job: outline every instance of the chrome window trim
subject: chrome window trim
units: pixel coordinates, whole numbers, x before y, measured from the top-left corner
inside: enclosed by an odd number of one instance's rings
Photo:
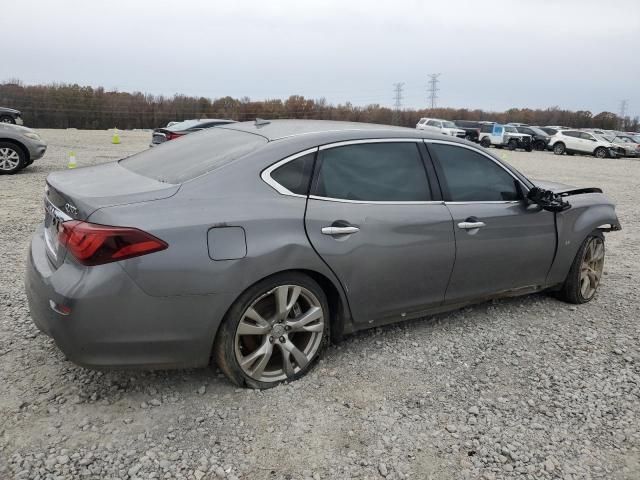
[[[444,203],[447,205],[457,205],[478,204],[518,204],[522,202],[517,200],[513,200],[511,201],[445,201]]]
[[[383,138],[367,139],[351,140],[343,141],[322,145],[319,148],[320,151],[344,146],[361,144],[374,143],[396,143],[407,142],[420,143],[426,139],[420,137],[416,138],[393,138]]]
[[[271,177],[271,173],[276,169],[283,165],[301,157],[318,151],[318,147],[315,147],[308,149],[287,157],[273,164],[262,171],[261,176],[262,180],[282,195],[283,195],[301,198],[307,198],[307,195],[302,195],[292,192],[277,182]]]
[[[341,199],[329,197],[325,197],[314,195],[309,195],[309,199],[324,201],[328,201],[342,203],[360,204],[383,205],[433,205],[437,204],[442,205],[446,203],[440,200],[436,201],[366,201],[345,199]]]

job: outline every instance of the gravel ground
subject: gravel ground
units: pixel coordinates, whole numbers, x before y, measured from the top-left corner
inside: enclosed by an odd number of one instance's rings
[[[50,147],[45,157],[18,175],[0,177],[0,363],[0,478],[45,479],[344,479],[458,479],[465,478],[590,479],[640,479],[640,340],[638,288],[640,239],[638,197],[640,162],[629,160],[599,160],[582,156],[558,157],[548,153],[504,152],[505,158],[532,178],[543,178],[583,186],[601,186],[616,201],[624,231],[608,234],[606,274],[596,299],[585,306],[574,307],[542,294],[479,305],[462,311],[357,334],[330,348],[321,362],[305,379],[264,392],[236,389],[217,371],[209,369],[169,371],[90,371],[71,364],[31,323],[23,290],[23,266],[31,232],[43,217],[41,202],[46,174],[65,167],[69,150],[76,151],[79,167],[108,161],[147,148],[150,132],[122,132],[122,145],[111,145],[108,131],[41,130]]]

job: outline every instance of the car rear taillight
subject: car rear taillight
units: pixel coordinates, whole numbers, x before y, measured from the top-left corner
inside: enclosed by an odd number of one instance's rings
[[[84,265],[93,266],[118,261],[151,253],[166,249],[169,244],[145,232],[134,228],[109,226],[71,220],[62,223],[59,232],[58,239],[78,261]]]
[[[167,140],[172,140],[180,137],[184,135],[184,134],[181,133],[167,132],[166,135]]]

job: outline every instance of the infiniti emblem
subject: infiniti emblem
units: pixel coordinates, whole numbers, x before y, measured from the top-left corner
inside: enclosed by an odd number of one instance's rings
[[[71,204],[69,203],[65,203],[64,208],[66,212],[72,215],[76,215],[78,212],[77,208]]]

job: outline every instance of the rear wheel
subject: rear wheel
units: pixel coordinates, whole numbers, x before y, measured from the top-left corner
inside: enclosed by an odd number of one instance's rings
[[[588,302],[594,297],[601,280],[604,265],[605,253],[605,249],[604,236],[601,232],[596,230],[585,239],[577,253],[563,286],[559,293],[560,298],[570,303],[580,304]]]
[[[11,143],[5,142],[0,142],[0,174],[13,174],[20,170],[26,166],[26,156],[23,150],[19,147]]]
[[[536,141],[535,143],[534,141],[533,148],[537,151],[541,151],[545,150],[545,146],[546,146],[544,141]]]
[[[491,144],[491,142],[489,138],[488,137],[484,137],[480,142],[481,146],[485,148],[489,148]]]
[[[565,153],[566,148],[563,142],[556,142],[558,143],[554,144],[553,149],[554,154],[559,155],[563,155],[561,154]]]
[[[261,281],[244,292],[230,309],[221,326],[214,345],[214,355],[217,364],[229,379],[237,385],[260,389],[273,387],[284,381],[294,380],[305,375],[319,356],[329,339],[329,309],[326,296],[321,288],[314,280],[303,274],[294,272],[278,275]]]
[[[598,147],[594,152],[594,156],[598,158],[605,158],[608,156],[607,149],[603,147]]]

